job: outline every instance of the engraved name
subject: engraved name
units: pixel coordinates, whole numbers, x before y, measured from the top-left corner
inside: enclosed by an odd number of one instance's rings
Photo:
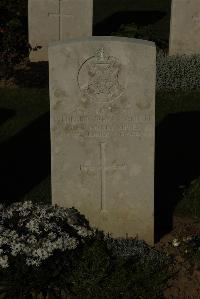
[[[66,134],[69,136],[76,136],[94,138],[107,138],[113,136],[119,136],[123,137],[127,136],[134,137],[143,137],[143,124],[151,123],[151,114],[145,114],[137,115],[129,111],[127,112],[126,110],[119,114],[121,115],[116,115],[112,113],[106,113],[97,111],[92,113],[88,114],[84,112],[76,112],[69,114],[63,114],[53,119],[53,124],[54,129],[64,129]]]

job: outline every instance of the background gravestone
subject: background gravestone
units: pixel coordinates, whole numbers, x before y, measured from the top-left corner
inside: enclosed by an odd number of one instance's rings
[[[41,46],[43,47],[37,51],[32,51],[30,57],[30,61],[48,61],[48,52],[47,48],[49,42],[64,40],[68,38],[73,38],[92,35],[93,11],[93,0],[29,0],[28,10],[29,28],[29,42],[32,47]]]
[[[86,39],[70,40],[65,43],[59,43],[49,46],[50,77],[52,166],[52,202],[62,206],[74,207],[86,215],[92,225],[111,233],[115,236],[133,236],[137,235],[148,242],[153,244],[154,218],[154,153],[155,79],[156,49],[154,43],[135,39],[107,37],[94,37]]]
[[[200,53],[200,0],[172,0],[171,15],[170,37],[169,52],[170,55],[195,54]]]

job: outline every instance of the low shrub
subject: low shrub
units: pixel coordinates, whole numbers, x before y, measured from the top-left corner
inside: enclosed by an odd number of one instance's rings
[[[54,298],[63,299],[65,294],[70,294],[70,298],[82,299],[112,299],[131,298],[156,299],[163,298],[163,290],[169,275],[168,269],[170,262],[169,258],[149,247],[145,242],[134,239],[113,239],[101,232],[90,228],[87,220],[74,208],[68,209],[52,206],[37,204],[27,201],[20,203],[14,203],[6,208],[1,205],[0,212],[0,229],[1,233],[0,242],[0,299],[27,299],[30,294],[54,294]]]
[[[0,210],[0,281],[0,292],[10,299],[13,298],[19,299],[23,298],[30,293],[32,289],[41,290],[50,286],[55,287],[60,286],[64,287],[66,292],[69,291],[69,286],[65,284],[66,280],[70,272],[72,266],[72,262],[76,255],[88,238],[92,236],[93,232],[89,227],[87,220],[74,209],[65,209],[60,207],[37,204],[27,201],[12,204],[6,208],[2,206]],[[62,273],[66,275],[63,281]]]
[[[78,260],[75,268],[72,274],[73,288],[74,298],[81,299],[121,299],[132,298],[137,299],[141,298],[146,299],[159,299],[163,298],[163,291],[170,275],[169,270],[170,259],[164,255],[152,249],[142,241],[135,239],[121,239],[104,238],[96,241],[87,249],[83,251]]]

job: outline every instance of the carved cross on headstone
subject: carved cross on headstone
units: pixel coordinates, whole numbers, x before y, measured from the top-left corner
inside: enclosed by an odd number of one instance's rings
[[[73,18],[73,15],[71,14],[64,14],[62,11],[62,3],[67,1],[69,0],[58,0],[59,4],[59,8],[58,13],[48,13],[48,16],[51,17],[55,17],[59,18],[59,40],[63,39],[62,38],[63,30],[63,18],[67,17],[68,19],[69,17]]]
[[[80,170],[82,171],[95,170],[93,171],[100,170],[101,174],[101,211],[105,211],[106,209],[106,172],[109,170],[122,170],[126,169],[126,165],[124,164],[112,166],[106,166],[106,143],[104,142],[100,142],[99,147],[100,145],[100,165],[98,166],[94,166],[80,165]]]

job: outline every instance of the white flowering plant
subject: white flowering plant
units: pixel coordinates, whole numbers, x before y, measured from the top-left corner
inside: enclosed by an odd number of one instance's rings
[[[0,205],[0,293],[5,294],[6,298],[26,298],[24,296],[30,293],[32,289],[43,289],[52,284],[63,283],[61,273],[69,274],[72,261],[84,245],[86,243],[94,237],[95,233],[89,226],[88,220],[74,208],[64,208],[56,206],[38,204],[34,204],[30,201],[21,202],[15,203],[7,207]],[[65,286],[66,291],[69,286]],[[66,285],[66,277],[64,280]]]
[[[156,87],[157,91],[165,90],[168,91],[174,91],[181,90],[185,91],[200,90],[200,54],[186,55],[175,55],[169,56],[165,51],[159,50],[157,52],[157,82]]]

